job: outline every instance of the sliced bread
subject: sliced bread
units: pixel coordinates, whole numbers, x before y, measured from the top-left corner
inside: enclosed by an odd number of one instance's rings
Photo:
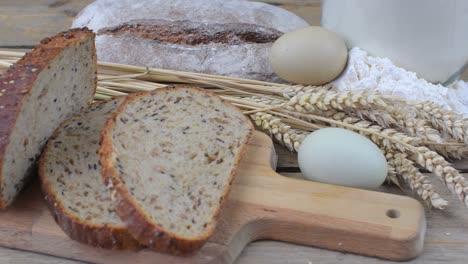
[[[163,88],[152,92],[130,95],[107,122],[101,134],[100,159],[103,177],[116,205],[116,212],[126,224],[129,231],[139,242],[153,249],[173,254],[186,254],[198,250],[212,234],[222,205],[228,193],[239,162],[253,131],[253,127],[249,120],[235,107],[223,101],[218,97],[201,89],[178,86],[174,88]]]
[[[0,208],[4,208],[11,204],[22,188],[26,180],[34,171],[36,160],[46,142],[57,127],[74,113],[78,112],[92,101],[96,87],[96,57],[94,41],[95,34],[86,29],[74,29],[43,40],[32,52],[28,53],[8,70],[0,80]]]
[[[41,156],[39,164],[39,174],[43,190],[50,210],[55,220],[68,236],[75,240],[95,246],[111,249],[129,249],[136,248],[140,245],[127,231],[124,224],[115,212],[115,207],[110,198],[109,192],[105,186],[100,171],[98,150],[99,135],[106,121],[121,104],[125,98],[118,98],[104,103],[97,103],[66,121],[57,129],[53,136],[48,142]]]

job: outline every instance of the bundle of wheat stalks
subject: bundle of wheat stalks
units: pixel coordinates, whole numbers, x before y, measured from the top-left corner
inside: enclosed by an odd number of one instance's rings
[[[209,89],[241,109],[252,119],[259,129],[272,135],[274,139],[292,151],[296,151],[306,135],[312,131],[325,127],[340,127],[360,133],[378,145],[387,158],[389,168],[388,181],[398,185],[403,182],[417,194],[422,201],[435,208],[442,209],[449,203],[439,196],[431,183],[431,179],[419,172],[419,166],[432,172],[463,202],[468,206],[468,181],[445,159],[462,158],[467,151],[468,135],[468,121],[458,114],[430,102],[414,103],[383,96],[379,93],[367,91],[353,92],[335,92],[331,86],[296,86],[258,81],[203,74],[192,73],[99,62],[99,79],[96,100],[105,100],[115,96],[161,88],[170,84],[180,83],[199,86]],[[5,69],[21,57],[23,53],[0,51],[0,68]]]

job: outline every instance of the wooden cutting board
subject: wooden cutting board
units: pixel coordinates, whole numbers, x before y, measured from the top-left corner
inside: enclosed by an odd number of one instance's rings
[[[416,200],[407,197],[323,184],[302,180],[283,177],[274,171],[276,157],[271,139],[266,135],[256,131],[254,137],[241,164],[228,200],[223,210],[214,236],[198,253],[185,257],[176,257],[158,253],[145,249],[136,252],[103,250],[84,245],[69,239],[55,223],[46,207],[37,181],[30,185],[21,195],[18,201],[9,209],[0,213],[0,246],[14,248],[96,263],[169,263],[204,264],[233,263],[246,245],[255,240],[268,239],[288,242],[396,260],[404,260],[415,257],[422,252],[426,224],[422,206]]]

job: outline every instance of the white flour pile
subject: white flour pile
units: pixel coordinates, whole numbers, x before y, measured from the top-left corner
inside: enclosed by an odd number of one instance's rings
[[[447,108],[458,112],[468,117],[468,82],[459,81],[449,87],[433,84],[417,77],[415,73],[396,66],[388,59],[368,56],[368,53],[356,47],[350,51],[347,67],[339,78],[333,82],[336,88],[341,91],[348,90],[376,90],[383,94],[403,99],[405,99],[410,102],[429,101],[436,103]]]

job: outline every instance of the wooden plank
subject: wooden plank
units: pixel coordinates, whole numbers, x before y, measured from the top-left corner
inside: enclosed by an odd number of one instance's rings
[[[0,263],[7,264],[7,263],[14,264],[32,264],[30,263],[39,264],[83,264],[84,262],[77,261],[64,259],[36,253],[19,250],[13,249],[4,248],[0,247]]]
[[[271,4],[276,5],[280,5],[284,4],[300,6],[320,6],[322,1],[320,0],[255,0],[258,2],[262,2]]]
[[[279,7],[283,8],[292,12],[301,17],[305,20],[311,25],[318,26],[320,25],[321,14],[321,10],[320,5],[313,5],[301,6],[290,4],[286,4],[282,5],[279,5]]]
[[[0,47],[11,46],[27,46],[36,44],[45,37],[53,35],[69,28],[75,15],[83,8],[93,0],[57,0],[53,1],[49,0],[39,0],[35,1],[25,0],[2,0],[0,3],[0,34]]]

